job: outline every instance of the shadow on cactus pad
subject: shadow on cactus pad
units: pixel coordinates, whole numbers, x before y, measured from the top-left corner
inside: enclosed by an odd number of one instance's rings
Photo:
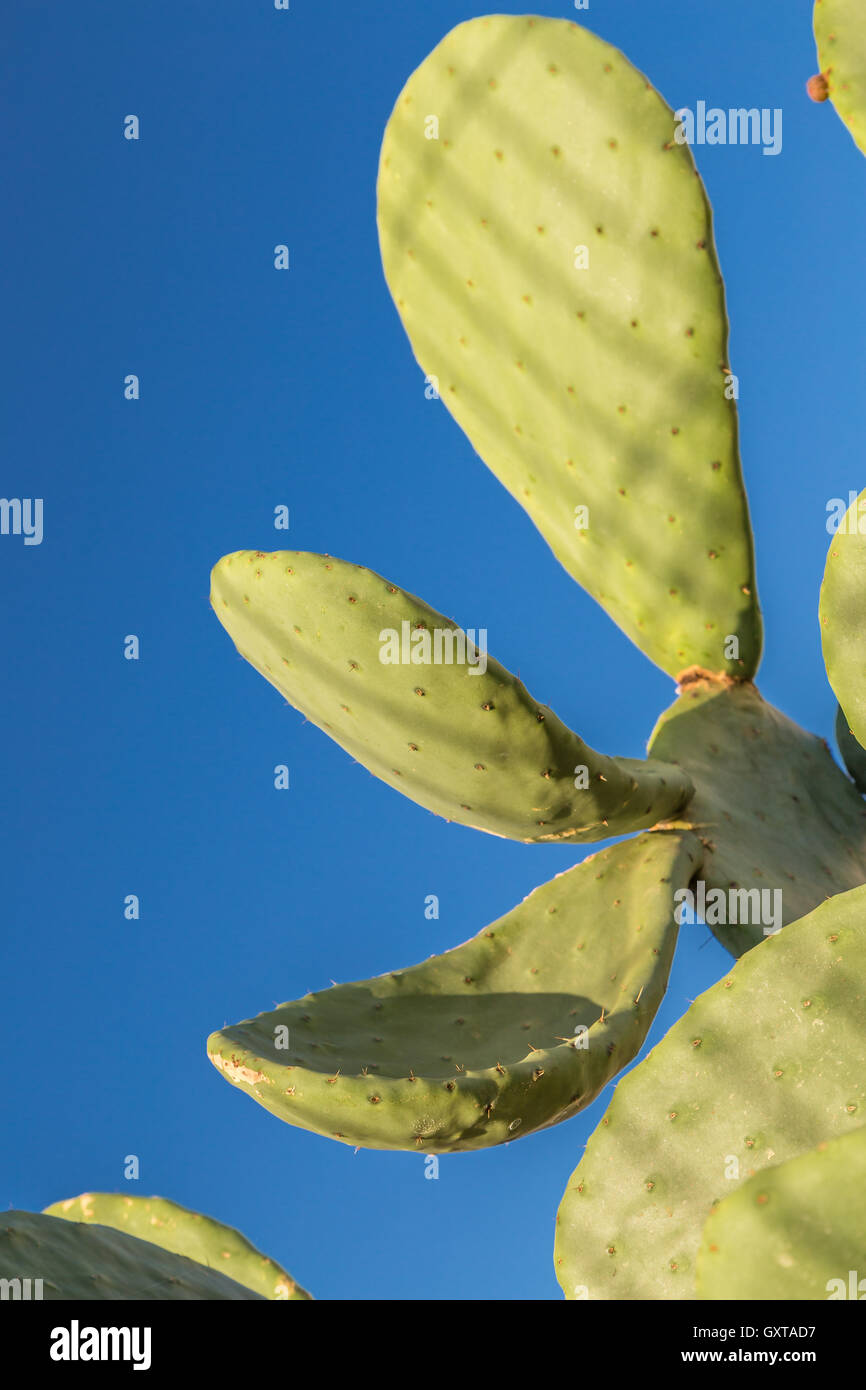
[[[523,903],[466,944],[405,970],[317,993],[211,1035],[208,1056],[222,1074],[283,1120],[353,1145],[432,1152],[476,1149],[503,1143],[565,1119],[585,1107],[638,1052],[666,988],[677,932],[673,909],[674,892],[691,881],[700,864],[701,844],[690,834],[662,832],[643,835],[595,855],[536,890]]]
[[[611,757],[595,752],[484,649],[477,651],[466,633],[419,598],[367,568],[322,554],[285,552],[238,552],[223,558],[212,571],[211,605],[242,656],[297,709],[388,785],[445,818],[501,836],[539,843],[596,841],[651,826],[678,812],[694,790],[683,770],[649,760]]]
[[[51,1205],[42,1214],[71,1222],[111,1228],[217,1271],[267,1300],[282,1301],[310,1300],[310,1296],[282,1266],[259,1250],[237,1230],[203,1214],[161,1197],[132,1197],[126,1194],[89,1192]]]
[[[16,1282],[25,1270],[29,1279],[42,1281],[38,1296],[48,1301],[164,1301],[263,1300],[263,1296],[217,1270],[128,1233],[100,1225],[92,1226],[51,1215],[24,1211],[0,1212],[0,1277]]]

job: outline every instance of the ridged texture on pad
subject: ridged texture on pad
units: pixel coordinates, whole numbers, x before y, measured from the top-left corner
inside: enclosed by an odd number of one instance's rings
[[[239,651],[287,700],[378,777],[408,797],[447,819],[503,836],[526,841],[594,841],[648,827],[678,812],[691,793],[691,782],[679,769],[632,759],[614,759],[595,753],[492,657],[484,671],[467,663],[382,664],[382,633],[390,630],[401,636],[407,623],[407,656],[413,653],[411,634],[427,628],[433,656],[438,634],[458,632],[455,623],[367,568],[323,556],[300,552],[239,552],[222,559],[212,571],[211,603]],[[450,654],[440,636],[440,657]]]
[[[829,682],[846,716],[850,730],[861,745],[866,746],[866,489],[848,509],[830,543],[820,596],[820,617],[823,654]]]
[[[575,24],[557,19],[491,15],[455,27],[413,74],[397,101],[385,133],[378,178],[379,233],[386,277],[422,371],[437,378],[442,400],[488,466],[529,514],[560,561],[649,657],[672,675],[693,664],[745,678],[755,673],[762,643],[749,516],[739,462],[736,404],[727,398],[728,334],[724,290],[713,242],[711,212],[688,146],[676,143],[674,115],[641,73],[616,49]],[[739,635],[738,659],[725,658],[725,637]],[[587,529],[575,528],[577,506],[590,508]],[[438,118],[438,138],[426,138],[430,117]]]
[[[866,6],[862,0],[816,0],[814,12],[814,28],[821,71],[827,81],[828,93],[841,119],[846,125],[860,150],[866,153]]]
[[[697,1290],[700,1298],[724,1300],[777,1300],[781,1302],[866,1296],[859,1289],[859,1280],[866,1277],[866,1129],[861,1129],[820,1145],[808,1153],[772,1167],[754,1177],[720,1203],[707,1219],[697,1261]],[[850,1273],[855,1270],[852,1295]]]
[[[43,1214],[21,1211],[0,1212],[0,1279],[43,1279],[43,1300],[97,1301],[178,1300],[256,1300],[262,1296],[220,1272],[126,1233],[99,1225],[91,1226]]]
[[[654,755],[682,764],[698,790],[678,825],[693,829],[704,840],[705,858],[701,876],[709,890],[781,890],[782,923],[799,919],[829,897],[866,881],[866,805],[832,758],[824,741],[807,733],[762,698],[755,687],[699,680],[685,687],[682,695],[659,721],[648,744]],[[752,922],[732,924],[728,901],[724,906],[728,924],[707,922],[716,936],[736,957],[765,938],[766,917],[755,922],[757,899],[753,898]]]
[[[589,1104],[605,1084],[637,1054],[664,993],[677,934],[673,911],[673,891],[690,880],[700,864],[700,843],[692,836],[661,832],[618,843],[539,888],[519,906],[464,945],[405,970],[313,994],[215,1034],[208,1041],[209,1057],[225,1077],[283,1120],[350,1144],[374,1148],[446,1152],[489,1147],[559,1122]]]
[[[555,1258],[558,1277],[567,1298],[668,1300],[695,1298],[695,1264],[703,1227],[713,1205],[766,1165],[783,1162],[863,1124],[866,1107],[866,887],[839,896],[761,944],[736,963],[730,975],[701,996],[651,1053],[618,1084],[611,1103],[570,1181],[559,1211]]]
[[[837,710],[835,725],[835,731],[837,746],[848,771],[861,793],[866,793],[866,750],[854,737],[850,729],[847,718],[840,706]]]
[[[216,1270],[269,1300],[303,1300],[311,1298],[277,1262],[263,1254],[235,1229],[173,1202],[157,1197],[131,1197],[123,1194],[87,1193],[78,1197],[58,1202],[46,1208],[44,1214],[72,1221],[114,1228]]]

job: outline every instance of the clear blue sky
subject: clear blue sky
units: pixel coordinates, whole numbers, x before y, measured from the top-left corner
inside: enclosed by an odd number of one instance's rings
[[[238,656],[208,607],[209,568],[223,553],[242,548],[321,550],[370,565],[468,626],[488,628],[490,650],[599,750],[636,756],[674,689],[559,567],[525,515],[482,465],[441,404],[429,401],[382,276],[375,226],[375,175],[383,125],[407,76],[453,24],[485,10],[463,0],[295,0],[286,14],[266,0],[82,0],[74,5],[18,0],[6,16],[2,63],[4,171],[2,495],[44,498],[44,543],[0,536],[4,799],[2,822],[4,1204],[33,1209],[88,1189],[160,1193],[235,1224],[321,1298],[558,1299],[551,1255],[556,1205],[611,1092],[572,1122],[494,1151],[441,1158],[439,1181],[425,1180],[422,1155],[360,1152],[284,1125],[223,1081],[204,1055],[207,1033],[307,991],[405,966],[467,939],[584,852],[514,844],[440,821],[379,783],[297,714]],[[695,150],[712,202],[732,325],[731,365],[740,378],[742,439],[767,633],[762,692],[809,729],[831,738],[835,706],[822,665],[815,605],[827,547],[826,500],[863,486],[863,254],[866,166],[831,107],[810,103],[803,84],[817,68],[808,0],[727,0],[727,4],[597,0],[578,18],[626,52],[673,105],[783,107],[784,150],[773,159],[748,146]],[[730,963],[704,927],[684,927],[668,996],[650,1037],[653,1042]],[[124,1184],[124,1155],[140,1156],[141,1181]],[[273,246],[290,245],[292,270],[273,270]],[[123,401],[123,377],[141,376],[141,401]],[[291,766],[291,791],[273,789],[274,764]],[[292,512],[288,537],[271,525],[279,503]],[[122,139],[126,114],[140,115],[141,140]],[[127,633],[141,637],[141,661],[122,658]],[[124,920],[124,896],[140,895],[141,920]],[[441,897],[440,920],[424,919],[427,893]],[[575,18],[564,0],[540,12]]]

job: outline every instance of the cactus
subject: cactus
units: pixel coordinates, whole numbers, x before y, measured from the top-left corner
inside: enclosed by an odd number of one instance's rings
[[[866,1238],[866,1127],[818,1145],[815,1149],[757,1174],[720,1202],[707,1219],[697,1260],[697,1293],[702,1299],[807,1300],[862,1298],[866,1280],[860,1281]]]
[[[714,1205],[750,1176],[860,1127],[866,1110],[866,1039],[862,1024],[866,1003],[866,885],[835,897],[746,954],[727,977],[705,992],[644,1060],[619,1082],[611,1103],[570,1180],[559,1211],[555,1258],[557,1274],[567,1297],[634,1299],[688,1299],[696,1297],[695,1270],[702,1229]]]
[[[814,28],[820,71],[806,84],[810,95],[816,101],[832,100],[839,116],[846,125],[860,150],[866,154],[866,12],[861,0],[816,0],[814,11]]]
[[[29,1280],[32,1297],[34,1280],[42,1280],[41,1297],[53,1301],[226,1300],[260,1299],[264,1297],[220,1271],[119,1230],[65,1220],[55,1216],[23,1211],[0,1212],[0,1279]]]
[[[820,597],[820,614],[823,654],[829,681],[844,713],[849,731],[861,747],[866,746],[866,489],[850,505],[830,543]]]
[[[688,146],[677,142],[674,114],[649,83],[617,50],[579,26],[561,20],[496,14],[455,27],[411,77],[395,105],[382,146],[378,183],[379,229],[385,274],[417,359],[482,458],[528,513],[566,570],[590,592],[640,648],[672,676],[692,664],[746,679],[755,674],[762,645],[751,532],[739,460],[723,285],[713,242],[711,211]]]
[[[262,1297],[271,1300],[305,1300],[311,1298],[282,1267],[259,1251],[235,1229],[175,1203],[159,1197],[144,1198],[104,1193],[85,1193],[78,1197],[55,1203],[45,1209],[43,1214],[73,1222],[113,1228],[222,1273]]]
[[[847,718],[841,708],[838,706],[835,724],[835,734],[838,748],[849,773],[861,793],[866,793],[866,751],[854,736],[849,726]]]
[[[705,849],[702,876],[708,890],[751,892],[780,888],[782,924],[802,917],[823,901],[829,891],[854,887],[863,881],[866,852],[866,808],[856,790],[833,761],[825,742],[801,729],[761,697],[754,685],[697,678],[685,686],[678,700],[659,720],[648,747],[656,756],[686,766],[697,790],[677,824],[701,834]],[[708,916],[707,925],[735,957],[764,939],[763,923],[716,923]]]
[[[420,367],[472,445],[533,521],[560,563],[677,685],[677,701],[658,719],[644,759],[599,755],[451,620],[366,567],[304,552],[236,551],[212,570],[212,606],[239,651],[290,703],[379,778],[424,808],[466,826],[525,842],[568,846],[632,835],[552,879],[471,941],[421,964],[289,1002],[210,1036],[207,1052],[223,1077],[285,1121],[352,1145],[435,1153],[486,1148],[561,1122],[587,1105],[639,1052],[667,985],[684,896],[700,888],[761,905],[764,890],[783,895],[778,932],[758,916],[706,920],[738,962],[621,1082],[561,1201],[556,1268],[567,1297],[675,1299],[736,1295],[731,1263],[745,1245],[758,1273],[789,1296],[812,1296],[830,1267],[854,1250],[843,1194],[864,1170],[866,931],[866,670],[860,653],[866,572],[858,526],[833,538],[821,598],[822,637],[848,779],[821,743],[764,700],[754,684],[763,643],[751,530],[739,456],[735,380],[728,358],[728,321],[708,199],[673,111],[621,53],[573,22],[497,14],[459,24],[409,78],[386,128],[378,176],[378,224],[385,277]],[[309,1298],[287,1273],[229,1228],[167,1201],[87,1193],[38,1213],[11,1212],[0,1220],[0,1270],[5,1278],[43,1278],[50,1298]],[[810,90],[833,99],[862,148],[865,22],[845,0],[818,0],[822,73]]]
[[[477,650],[460,629],[418,599],[365,568],[323,556],[291,552],[241,552],[223,558],[212,572],[211,604],[242,655],[298,709],[383,780],[434,812],[478,829],[526,841],[592,841],[655,824],[680,809],[694,790],[687,776],[671,766],[597,755],[498,663]],[[399,659],[383,663],[383,654]]]
[[[379,171],[379,227],[385,275],[419,361],[479,453],[530,514],[560,560],[658,665],[678,678],[678,701],[657,723],[646,762],[595,754],[501,666],[468,641],[461,665],[435,656],[434,637],[467,640],[455,623],[365,567],[307,553],[236,552],[213,569],[211,604],[241,654],[297,708],[376,775],[426,808],[475,828],[525,841],[575,844],[642,829],[652,832],[555,879],[473,941],[412,968],[306,997],[211,1035],[207,1052],[226,1079],[286,1121],[354,1145],[444,1152],[501,1143],[573,1115],[634,1055],[658,1004],[674,939],[672,912],[690,886],[742,896],[747,920],[707,921],[734,956],[765,940],[762,891],[781,892],[781,922],[791,922],[866,879],[866,806],[824,746],[763,700],[752,681],[760,655],[761,625],[727,354],[728,326],[706,195],[670,108],[620,53],[570,21],[496,15],[458,25],[410,78],[387,125]],[[616,930],[624,900],[630,921],[648,927],[659,957],[654,967]],[[587,1056],[567,1041],[589,998],[599,1009]],[[606,878],[615,866],[629,885],[649,873],[655,891],[610,897]],[[615,974],[624,992],[616,1016],[605,984]],[[579,237],[587,242],[591,273],[571,251]],[[589,528],[574,528],[574,512],[589,507]]]
[[[299,712],[390,788],[447,821],[526,844],[571,848],[627,836],[554,876],[469,941],[419,964],[289,1001],[209,1036],[207,1057],[225,1080],[286,1123],[348,1145],[433,1155],[501,1146],[572,1118],[621,1079],[565,1190],[557,1220],[555,1271],[568,1300],[861,1299],[866,1209],[866,490],[851,506],[830,545],[819,603],[822,646],[846,776],[826,745],[764,699],[756,685],[763,638],[724,289],[707,195],[676,113],[623,54],[573,21],[495,14],[458,24],[409,77],[386,124],[377,176],[377,221],[384,278],[420,370],[480,458],[528,515],[556,559],[646,657],[676,682],[676,700],[657,718],[643,759],[595,752],[486,651],[486,629],[468,630],[364,565],[301,551],[238,550],[218,561],[211,574],[211,606],[240,654]],[[311,1301],[287,1271],[230,1226],[162,1198],[88,1192],[35,1211],[0,1214],[0,1295],[70,1301]],[[859,148],[866,153],[866,0],[815,0],[819,72],[807,85],[814,101],[831,99]],[[633,1069],[665,992],[688,897],[736,962]],[[20,532],[22,499],[3,498],[3,534]]]
[[[609,1079],[637,1054],[664,993],[677,935],[672,894],[689,883],[700,864],[702,849],[695,836],[660,832],[620,843],[553,879],[468,943],[409,969],[316,993],[214,1034],[208,1041],[208,1055],[224,1076],[283,1120],[353,1145],[440,1153],[486,1147],[520,1137],[569,1117],[590,1103]]]

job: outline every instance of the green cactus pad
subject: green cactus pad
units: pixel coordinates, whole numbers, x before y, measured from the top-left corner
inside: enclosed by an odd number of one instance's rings
[[[217,1300],[248,1300],[262,1297],[221,1272],[126,1233],[99,1225],[93,1226],[26,1211],[0,1212],[0,1279],[31,1279],[31,1297],[35,1298],[32,1280],[42,1279],[42,1299],[58,1301]]]
[[[734,380],[730,375],[724,290],[713,241],[711,211],[688,145],[677,143],[675,116],[648,81],[619,51],[571,21],[496,15],[467,21],[451,31],[408,80],[385,130],[378,179],[379,231],[385,276],[422,371],[437,380],[440,397],[488,466],[528,513],[561,563],[651,659],[672,675],[692,664],[742,677],[755,673],[762,643],[748,508],[740,468]],[[739,656],[725,656],[725,638],[739,636]]]
[[[697,1293],[703,1299],[800,1301],[866,1297],[866,1127],[817,1146],[814,1150],[770,1168],[748,1180],[714,1209],[707,1220],[697,1259]]]
[[[366,568],[324,556],[299,552],[239,552],[221,559],[212,572],[211,603],[238,650],[287,700],[378,777],[413,800],[448,819],[498,835],[532,842],[595,841],[651,826],[681,809],[693,789],[687,776],[679,769],[637,759],[614,759],[595,753],[495,660],[477,661],[382,664],[383,632],[393,631],[399,640],[392,654],[405,655],[426,655],[417,641],[429,641],[430,657],[460,656],[453,640],[461,629],[419,600]]]
[[[847,127],[860,150],[866,154],[866,7],[861,0],[816,0],[814,11],[814,29],[821,73],[826,83],[826,93],[832,100],[838,114]]]
[[[279,1264],[262,1253],[235,1229],[173,1202],[157,1197],[147,1198],[105,1193],[87,1193],[78,1197],[55,1203],[45,1209],[44,1215],[116,1229],[214,1269],[269,1300],[303,1300],[311,1298]]]
[[[848,771],[861,793],[866,793],[866,750],[853,736],[846,716],[840,706],[837,710],[835,725],[835,733],[838,749]]]
[[[724,891],[723,921],[706,921],[722,944],[736,957],[763,940],[774,906],[780,901],[782,925],[797,920],[830,896],[866,881],[866,807],[852,784],[839,769],[823,740],[807,733],[762,698],[754,686],[695,678],[659,721],[648,744],[654,755],[683,765],[698,790],[677,825],[692,829],[704,842],[705,858],[701,876],[707,889]],[[755,890],[767,891],[767,914],[759,913]],[[733,924],[734,908],[747,921]],[[781,900],[771,896],[780,889]]]
[[[866,747],[866,489],[848,509],[830,543],[821,590],[819,610],[824,661],[831,686],[847,717],[849,729],[860,744]]]
[[[866,886],[841,895],[765,941],[735,964],[729,976],[704,993],[641,1063],[618,1083],[611,1103],[570,1180],[560,1208],[555,1257],[558,1278],[568,1298],[665,1300],[695,1298],[695,1260],[705,1222],[715,1204],[755,1173],[860,1127],[866,1108]]]
[[[355,1146],[441,1153],[490,1147],[564,1120],[591,1102],[605,1084],[637,1054],[664,993],[677,934],[672,905],[675,888],[688,883],[700,864],[700,843],[692,836],[660,831],[622,842],[553,879],[471,941],[414,967],[314,994],[213,1034],[207,1043],[210,1059],[226,1078],[283,1120]]]

